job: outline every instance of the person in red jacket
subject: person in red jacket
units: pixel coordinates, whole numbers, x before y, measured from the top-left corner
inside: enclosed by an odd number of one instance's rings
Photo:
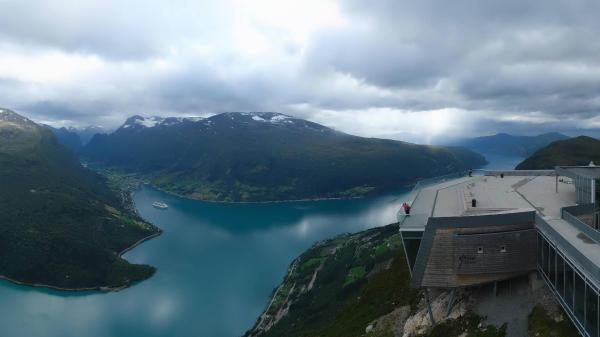
[[[411,207],[408,203],[404,202],[402,205],[402,207],[406,215],[410,215],[410,211]]]

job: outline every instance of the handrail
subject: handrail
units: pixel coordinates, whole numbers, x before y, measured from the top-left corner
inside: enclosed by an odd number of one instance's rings
[[[497,176],[503,174],[506,176],[555,176],[556,172],[553,170],[489,170],[479,169],[474,171],[480,172],[484,175],[488,175]]]
[[[594,228],[580,220],[576,215],[581,215],[587,210],[593,210],[592,205],[590,204],[581,205],[569,207],[563,207],[561,210],[561,215],[563,219],[585,234],[597,243],[600,243],[600,232]]]
[[[469,171],[459,171],[453,173],[432,177],[420,180],[415,184],[409,193],[408,192],[409,197],[407,201],[412,206],[418,198],[422,189],[426,186],[431,185],[449,180],[467,176]],[[397,212],[396,217],[401,227],[407,216],[404,214],[402,208]],[[411,201],[409,196],[413,196]]]

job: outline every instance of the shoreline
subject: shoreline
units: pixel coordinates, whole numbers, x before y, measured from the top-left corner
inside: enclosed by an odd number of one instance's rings
[[[123,190],[128,190],[130,194],[139,189],[141,185],[149,185],[158,190],[167,194],[186,199],[199,201],[208,203],[223,204],[261,204],[282,203],[305,202],[319,201],[360,199],[372,197],[379,197],[396,194],[403,189],[410,189],[421,181],[440,176],[426,177],[420,177],[403,184],[391,190],[380,193],[368,193],[363,195],[344,197],[323,197],[296,199],[275,200],[253,201],[231,201],[208,199],[197,198],[180,194],[156,185],[146,178],[137,176],[140,173],[117,173],[111,172],[111,168],[96,167],[91,169],[106,177],[110,174],[117,176],[122,176],[127,175],[131,184],[124,186]],[[454,174],[467,171],[459,171],[443,174],[442,176]],[[475,169],[480,169],[486,165],[480,167]]]
[[[303,202],[320,201],[337,200],[341,200],[362,199],[371,196],[365,195],[366,196],[343,197],[332,197],[328,198],[324,197],[320,198],[313,198],[281,200],[257,201],[228,201],[196,198],[179,194],[165,189],[148,182],[143,182],[144,185],[149,185],[158,190],[165,193],[178,197],[190,200],[194,200],[209,203],[232,204],[261,204],[282,203]],[[370,195],[373,196],[378,196],[376,195]]]
[[[156,189],[167,194],[181,198],[209,203],[222,204],[261,204],[284,203],[305,202],[322,201],[345,200],[362,199],[372,197],[392,196],[399,193],[401,189],[409,189],[415,186],[417,182],[424,179],[418,179],[413,182],[402,186],[398,188],[398,192],[391,191],[383,193],[378,193],[367,195],[348,197],[326,197],[316,198],[294,199],[263,201],[226,201],[194,198],[189,196],[181,195],[175,192],[169,191],[150,182],[140,181],[135,189],[131,191],[132,193],[143,185],[148,185],[155,189]]]

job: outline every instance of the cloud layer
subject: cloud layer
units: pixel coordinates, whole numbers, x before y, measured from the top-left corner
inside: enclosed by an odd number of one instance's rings
[[[202,115],[226,111],[277,111],[315,120],[341,130],[367,136],[389,137],[431,143],[445,137],[486,134],[498,131],[520,131],[530,133],[549,131],[579,132],[600,127],[600,38],[599,2],[578,0],[562,1],[405,1],[387,0],[368,2],[354,0],[285,2],[272,0],[182,1],[64,1],[0,0],[0,11],[5,14],[0,22],[0,105],[16,109],[37,120],[59,124],[98,124],[115,127],[130,115]]]

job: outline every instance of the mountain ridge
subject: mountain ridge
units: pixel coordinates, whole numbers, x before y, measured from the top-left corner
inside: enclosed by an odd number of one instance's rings
[[[533,136],[523,136],[513,135],[506,133],[498,133],[494,135],[462,139],[451,143],[453,145],[463,146],[479,153],[511,156],[526,157],[532,154],[537,150],[557,140],[566,139],[570,137],[557,132],[549,132]]]
[[[226,112],[196,121],[182,120],[177,123],[164,123],[154,117],[148,122],[139,120],[140,116],[131,117],[111,135],[98,135],[82,150],[82,156],[92,164],[116,168],[127,173],[138,173],[140,178],[168,191],[191,198],[216,201],[269,201],[353,197],[385,192],[411,184],[419,178],[465,170],[483,165],[486,161],[483,157],[468,150],[456,147],[426,146],[391,140],[353,136],[313,122],[274,112]]]

